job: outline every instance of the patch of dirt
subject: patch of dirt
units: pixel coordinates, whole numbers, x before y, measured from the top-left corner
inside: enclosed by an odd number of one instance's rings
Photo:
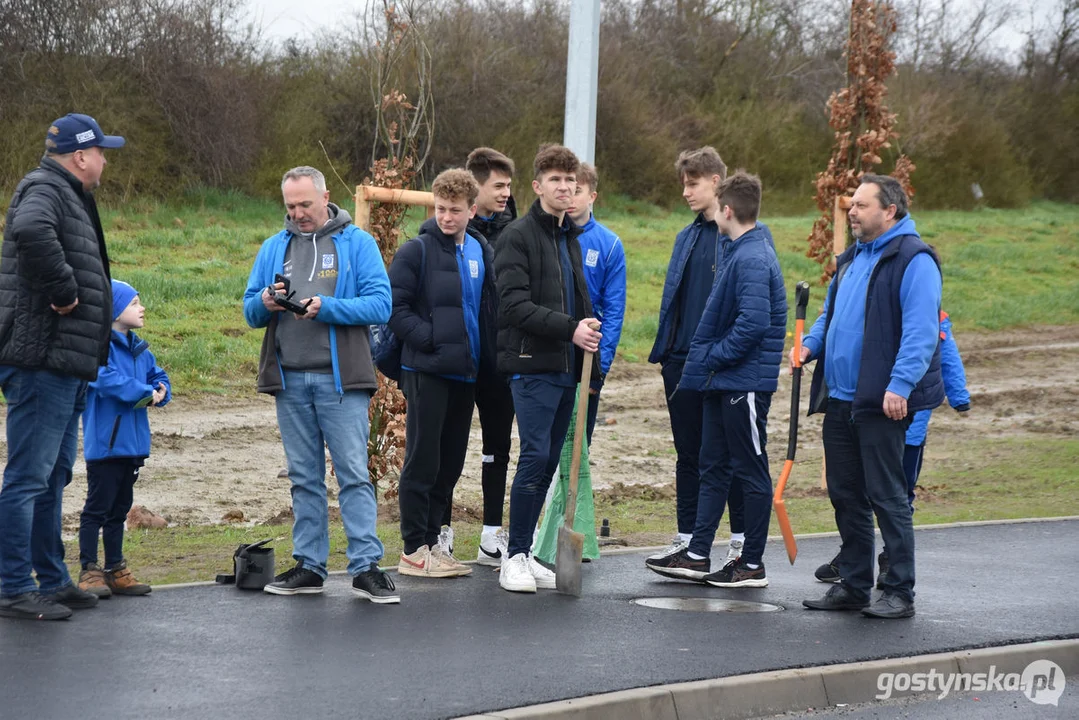
[[[218,524],[229,511],[242,510],[244,523],[291,523],[289,482],[278,474],[286,466],[272,398],[261,396],[233,398],[183,396],[182,391],[167,408],[151,410],[154,449],[135,489],[135,501],[175,524]],[[946,407],[936,411],[930,430],[930,460],[961,454],[964,444],[996,437],[1075,437],[1079,431],[1079,326],[1029,328],[1006,332],[957,334],[957,340],[965,360],[973,409],[963,416]],[[673,500],[675,459],[660,375],[657,366],[616,362],[604,388],[593,445],[592,477],[595,490],[614,502],[639,498]],[[789,497],[819,497],[820,491],[821,442],[819,417],[804,418],[808,392],[808,376],[803,384],[797,463],[787,492]],[[455,498],[455,516],[479,519],[482,513],[480,482],[480,437],[478,416],[474,415],[468,458]],[[790,377],[783,371],[769,418],[769,449],[774,475],[778,477],[786,447],[790,407]],[[65,494],[65,528],[75,529],[85,494],[85,467],[80,461],[75,468],[75,479]],[[395,500],[384,502],[379,515],[390,522],[398,518]],[[926,495],[946,494],[945,488],[924,488]],[[335,498],[336,486],[330,479],[330,498]],[[511,457],[517,457],[516,429]]]

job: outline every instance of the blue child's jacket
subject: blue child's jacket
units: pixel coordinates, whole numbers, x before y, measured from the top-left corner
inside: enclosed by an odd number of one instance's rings
[[[126,334],[112,330],[108,364],[100,369],[96,380],[89,384],[86,407],[83,417],[84,441],[84,455],[86,461],[129,458],[147,458],[150,452],[150,430],[146,406],[136,408],[137,404],[149,398],[160,383],[164,383],[166,390],[165,398],[158,406],[163,406],[171,400],[171,384],[165,371],[157,365],[148,343],[132,332]]]

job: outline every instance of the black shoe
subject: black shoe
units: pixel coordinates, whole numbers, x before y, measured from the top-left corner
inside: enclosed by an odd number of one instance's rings
[[[71,609],[88,609],[98,606],[99,598],[96,594],[82,590],[73,584],[69,584],[58,591],[48,596],[54,601]]]
[[[52,596],[45,596],[35,591],[0,599],[0,617],[37,620],[61,620],[69,618],[73,614],[71,609],[55,601]]]
[[[885,592],[868,607],[862,609],[863,616],[886,619],[896,619],[913,617],[915,613],[913,601],[906,600],[895,594]]]
[[[829,589],[822,598],[813,600],[803,600],[803,606],[809,609],[831,611],[861,610],[869,606],[868,598],[860,599],[843,584],[838,584]]]
[[[650,558],[645,561],[646,567],[659,574],[672,578],[702,581],[710,571],[710,559],[706,558],[699,560],[689,558],[688,549],[683,549],[678,552],[656,559]]]
[[[839,583],[841,579],[838,567],[839,553],[835,557],[827,563],[822,565],[817,568],[814,574],[818,581],[828,583]]]
[[[388,573],[381,570],[376,563],[372,563],[370,569],[354,577],[352,583],[353,593],[358,596],[377,604],[393,604],[400,603],[400,595]]]
[[[294,568],[276,576],[273,582],[268,584],[263,588],[265,592],[278,595],[319,594],[323,593],[323,578],[313,571],[305,568],[301,560]]]
[[[884,581],[889,571],[890,567],[889,559],[886,551],[882,551],[878,556],[879,572],[876,583],[876,588],[882,590],[884,589]]]
[[[739,558],[726,564],[721,570],[706,576],[704,580],[711,586],[732,588],[745,587],[755,588],[766,587],[768,583],[763,563],[756,569],[750,569],[743,560]]]

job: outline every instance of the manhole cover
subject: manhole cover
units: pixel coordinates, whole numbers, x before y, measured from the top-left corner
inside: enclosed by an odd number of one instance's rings
[[[774,604],[717,598],[695,597],[649,597],[632,600],[635,604],[658,609],[697,612],[759,613],[781,611],[784,607]]]

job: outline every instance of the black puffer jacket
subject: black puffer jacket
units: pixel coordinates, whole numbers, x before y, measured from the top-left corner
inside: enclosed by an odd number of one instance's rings
[[[495,251],[496,282],[499,294],[498,323],[498,370],[508,375],[560,372],[580,373],[579,353],[575,353],[572,338],[580,320],[592,316],[593,311],[582,267],[581,251],[577,238],[582,231],[565,216],[561,228],[555,217],[543,211],[537,199],[526,215],[510,224],[503,232]],[[569,253],[574,275],[574,316],[567,315],[558,245],[560,232],[566,232]],[[594,358],[592,378],[601,378],[598,363]]]
[[[107,253],[95,200],[77,178],[48,156],[19,183],[9,207],[0,258],[0,364],[48,370],[90,381],[96,380],[98,368],[107,363],[112,319],[112,296]],[[64,317],[50,308],[68,306],[78,298],[78,306]]]
[[[469,220],[468,231],[475,237],[479,234],[490,243],[492,248],[497,247],[497,243],[502,231],[513,221],[517,218],[517,211],[515,202],[512,196],[508,199],[505,210],[489,219],[483,218],[478,215]]]
[[[482,249],[485,274],[479,305],[480,368],[474,367],[463,312],[463,297],[455,241],[441,232],[433,218],[423,223],[420,236],[399,247],[388,272],[393,298],[393,311],[388,325],[402,342],[402,365],[418,371],[441,375],[456,375],[475,378],[480,371],[493,372],[496,339],[495,318],[497,296],[494,281],[494,254],[489,243],[481,237],[477,238]],[[426,246],[425,277],[420,281],[420,269],[424,262],[420,242]]]

